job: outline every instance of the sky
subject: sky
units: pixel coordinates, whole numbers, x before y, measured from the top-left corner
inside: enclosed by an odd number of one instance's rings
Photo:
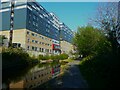
[[[79,25],[80,26],[84,26],[88,24],[90,18],[95,16],[96,14],[97,9],[98,5],[98,3],[96,2],[38,2],[49,12],[54,12],[61,22],[64,22],[68,27],[74,31],[76,31]]]

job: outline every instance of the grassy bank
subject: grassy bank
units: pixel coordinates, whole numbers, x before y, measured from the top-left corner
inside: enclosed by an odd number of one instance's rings
[[[91,57],[89,56],[85,58],[84,57],[82,62],[81,60],[79,67],[80,67],[80,70],[83,76],[87,81],[90,88],[112,88],[119,87],[119,82],[118,84],[120,77],[119,71],[120,67],[119,68],[120,64],[120,59],[119,61],[120,56],[119,55],[115,55],[111,53],[112,54],[100,55],[95,57]]]

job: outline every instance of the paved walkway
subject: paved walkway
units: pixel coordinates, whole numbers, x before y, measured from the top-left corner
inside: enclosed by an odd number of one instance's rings
[[[69,65],[69,69],[64,73],[66,74],[62,77],[62,81],[63,83],[61,87],[64,88],[87,88],[88,87],[80,72],[79,67],[77,66],[79,63],[79,61],[75,61],[68,64]]]
[[[80,72],[79,67],[77,66],[79,63],[79,61],[75,61],[73,62],[72,62],[68,64],[69,68],[66,70],[64,75],[60,78],[53,79],[51,83],[52,85],[52,87],[57,88],[55,87],[60,88],[87,88],[88,87]]]

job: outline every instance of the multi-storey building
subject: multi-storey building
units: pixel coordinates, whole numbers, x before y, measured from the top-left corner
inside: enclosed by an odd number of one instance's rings
[[[60,34],[63,36],[61,36],[66,42],[70,42],[71,44],[71,37],[72,39],[71,32],[71,30],[67,30],[64,28],[65,30],[59,28],[61,27],[60,22],[58,18],[55,14],[49,12],[37,2],[19,2],[19,0],[13,0],[16,2],[12,3],[15,5],[11,5],[11,4],[10,0],[2,0],[0,12],[2,15],[2,27],[0,33],[0,34],[5,35],[8,39],[10,42],[10,30],[14,30],[11,33],[13,32],[12,37],[12,43],[15,45],[19,44],[19,46],[20,46],[30,53],[35,55],[44,54],[42,55],[49,54],[59,54],[61,50],[60,49]],[[70,34],[71,35],[68,35],[66,34]],[[64,26],[63,24],[62,26]],[[12,7],[14,8],[11,8]]]
[[[73,48],[72,41],[73,35],[74,35],[72,31],[71,32],[71,28],[70,30],[69,27],[63,23],[60,23],[60,43],[61,49],[61,53],[65,53],[69,54],[70,50],[71,52]]]
[[[50,14],[52,17],[51,21],[53,24],[53,25],[57,30],[54,32],[59,33],[58,37],[60,38],[60,31],[59,26],[60,28],[60,22],[58,18],[54,13],[50,13]],[[60,42],[58,40],[52,39],[53,45],[52,43],[52,47],[53,53],[60,53]],[[57,35],[57,34],[56,33],[56,35]]]

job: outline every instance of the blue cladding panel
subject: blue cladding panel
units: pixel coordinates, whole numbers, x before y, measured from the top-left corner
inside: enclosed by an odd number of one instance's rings
[[[2,28],[0,28],[0,29],[5,30],[9,30],[10,28],[10,11],[6,11],[8,12],[2,12]],[[1,22],[1,21],[0,20],[0,22]]]
[[[53,24],[49,24],[46,19],[45,21],[45,18],[41,18],[38,13],[34,11],[29,11],[31,10],[27,9],[27,20],[26,24],[27,22],[27,27],[26,28],[30,30],[43,35],[53,39],[59,40],[59,33],[56,33],[58,35],[56,36],[55,37],[55,33],[56,31],[58,29],[56,29],[51,25]],[[38,26],[33,25],[33,21],[35,24],[38,24]],[[51,27],[47,27],[46,24],[50,26]],[[46,29],[50,31],[48,33],[46,30]],[[35,16],[36,19],[32,18]]]
[[[14,29],[19,29],[26,28],[26,17],[27,11],[26,13],[27,9],[25,7],[24,9],[20,9],[14,10]]]
[[[14,27],[13,25],[14,28],[12,29],[19,29],[26,28],[26,9],[20,9],[18,10],[14,10]],[[10,11],[5,11],[7,12],[2,12],[2,30],[9,30],[10,28]]]

